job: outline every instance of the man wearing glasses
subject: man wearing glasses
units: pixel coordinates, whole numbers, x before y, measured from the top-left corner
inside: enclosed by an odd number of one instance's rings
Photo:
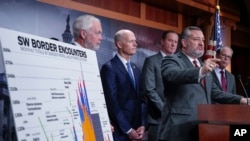
[[[227,92],[234,94],[236,94],[236,87],[235,78],[233,74],[226,70],[226,67],[231,63],[231,59],[233,54],[233,50],[229,47],[225,46],[226,47],[223,47],[217,51],[216,58],[222,59],[220,60],[222,61],[218,63],[219,67],[215,68],[212,72],[212,74],[214,81],[219,88],[224,91]]]

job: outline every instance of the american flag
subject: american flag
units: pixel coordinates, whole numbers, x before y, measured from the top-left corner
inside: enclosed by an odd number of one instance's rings
[[[215,51],[216,51],[222,47],[222,38],[221,29],[220,22],[220,18],[219,11],[220,13],[219,9],[218,4],[215,12],[214,30],[214,41],[216,41],[215,47]]]
[[[208,59],[209,58],[215,58],[216,52],[216,51],[222,47],[222,41],[220,21],[219,9],[220,9],[218,4],[216,7],[215,16],[214,25],[214,29],[212,31],[211,35],[211,39],[208,44],[205,56],[204,55],[204,60]]]

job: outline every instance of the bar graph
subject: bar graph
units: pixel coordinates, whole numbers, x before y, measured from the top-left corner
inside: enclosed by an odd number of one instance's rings
[[[112,135],[110,128],[108,116],[100,78],[98,66],[95,52],[90,50],[77,48],[73,45],[60,42],[20,32],[0,28],[0,41],[1,51],[3,59],[11,101],[18,140],[23,141],[29,140],[46,141],[98,141],[107,140],[112,141]],[[101,133],[99,129],[94,129],[101,127]]]

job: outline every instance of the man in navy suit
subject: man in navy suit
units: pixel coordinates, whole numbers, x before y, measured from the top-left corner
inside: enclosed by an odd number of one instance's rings
[[[118,52],[113,58],[102,66],[101,71],[101,76],[104,92],[107,108],[111,123],[114,126],[115,130],[113,134],[114,141],[123,141],[138,140],[142,140],[144,134],[146,121],[146,108],[142,96],[141,92],[140,75],[140,71],[138,67],[132,63],[130,61],[131,56],[135,54],[137,46],[136,38],[133,32],[129,30],[123,29],[116,33],[114,38],[115,42]],[[131,63],[131,66],[127,67],[127,63]]]

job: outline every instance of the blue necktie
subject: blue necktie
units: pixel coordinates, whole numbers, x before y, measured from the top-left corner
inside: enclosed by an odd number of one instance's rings
[[[130,62],[128,62],[126,63],[128,72],[129,75],[134,88],[136,89],[136,85],[135,80],[133,76],[133,75]]]

